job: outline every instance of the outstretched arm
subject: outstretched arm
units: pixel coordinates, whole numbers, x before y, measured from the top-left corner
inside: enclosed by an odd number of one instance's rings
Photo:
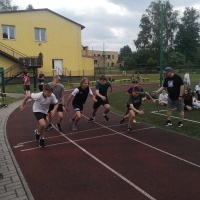
[[[25,105],[29,98],[31,98],[31,97],[30,93],[29,95],[26,95],[20,107],[20,108],[22,112],[25,107]]]

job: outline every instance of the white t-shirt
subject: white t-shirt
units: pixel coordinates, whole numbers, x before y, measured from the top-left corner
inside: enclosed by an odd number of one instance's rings
[[[71,94],[74,96],[76,96],[77,93],[79,93],[79,89],[77,88],[75,88]],[[89,94],[92,95],[93,95],[93,93],[90,87],[89,90]]]
[[[49,107],[50,104],[54,104],[58,103],[58,101],[53,93],[52,93],[50,97],[48,97],[44,98],[43,93],[44,92],[39,92],[41,93],[31,93],[31,98],[35,101],[33,105],[33,112],[40,112],[46,114],[48,113]]]
[[[200,84],[199,84],[195,86],[195,90],[198,91],[200,91]]]
[[[167,101],[168,99],[168,94],[167,93],[163,94],[162,92],[159,96],[159,101]]]

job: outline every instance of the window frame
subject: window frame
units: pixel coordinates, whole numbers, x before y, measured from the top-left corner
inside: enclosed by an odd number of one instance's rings
[[[7,25],[3,24],[2,27],[2,39],[5,40],[16,40],[16,35],[15,26],[13,25]],[[7,38],[4,37],[4,33],[5,34],[7,34]],[[4,26],[6,29],[6,33],[4,31]],[[12,39],[12,35],[13,33],[13,37]]]
[[[46,34],[46,28],[40,28],[36,27],[35,26],[34,31],[35,42],[46,42],[47,41]],[[44,35],[41,34],[43,34],[42,31],[44,31]],[[44,41],[43,39],[44,36]]]

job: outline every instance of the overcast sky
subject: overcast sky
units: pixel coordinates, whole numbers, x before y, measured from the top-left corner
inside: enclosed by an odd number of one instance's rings
[[[114,51],[118,51],[126,45],[130,46],[132,50],[136,50],[133,44],[133,40],[136,39],[139,32],[140,31],[139,26],[141,17],[150,4],[151,0],[11,0],[11,5],[15,5],[19,7],[20,10],[25,8],[30,4],[35,8],[33,9],[47,8],[86,27],[82,31],[82,45],[89,46],[89,49],[100,50]],[[170,3],[174,6],[174,10],[182,10],[186,7],[195,7],[196,9],[200,9],[200,0],[170,0]]]

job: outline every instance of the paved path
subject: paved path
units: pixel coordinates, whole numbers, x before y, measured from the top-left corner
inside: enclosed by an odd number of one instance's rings
[[[0,171],[3,175],[3,179],[0,180],[0,199],[5,200],[34,200],[34,199],[30,191],[22,173],[13,154],[7,139],[6,132],[6,126],[7,120],[9,116],[21,103],[21,101],[14,103],[5,108],[1,108],[0,111]],[[25,96],[22,94],[8,94],[8,96],[15,97],[19,98]]]

